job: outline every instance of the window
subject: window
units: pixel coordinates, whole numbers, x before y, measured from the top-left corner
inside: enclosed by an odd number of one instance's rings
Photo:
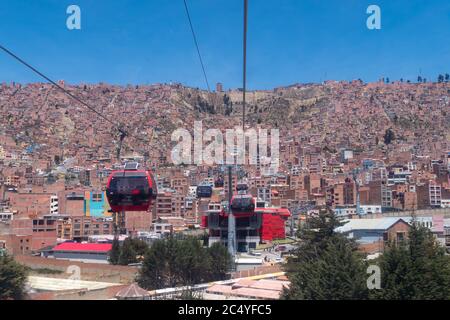
[[[404,232],[397,232],[397,241],[399,242],[404,241]]]
[[[92,201],[95,202],[101,202],[102,200],[102,194],[100,193],[94,193],[92,196]]]

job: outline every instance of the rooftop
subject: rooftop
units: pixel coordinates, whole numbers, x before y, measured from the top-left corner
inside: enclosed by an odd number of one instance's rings
[[[120,285],[121,284],[115,283],[99,282],[69,279],[53,278],[32,276],[28,276],[28,283],[31,289],[41,291],[53,291],[74,290],[79,289],[94,290],[103,289],[109,287]]]
[[[66,242],[58,245],[53,248],[53,251],[65,251],[86,252],[107,252],[111,250],[112,246],[112,244],[94,243],[78,243]]]
[[[148,297],[150,296],[149,292],[145,290],[140,287],[135,283],[134,283],[130,285],[117,292],[116,297],[116,298],[121,299],[132,299],[139,298]]]

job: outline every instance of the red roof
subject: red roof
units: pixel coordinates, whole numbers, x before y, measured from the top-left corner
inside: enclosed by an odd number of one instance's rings
[[[60,244],[53,248],[53,251],[68,251],[89,252],[107,252],[111,250],[112,244],[89,243],[76,243],[66,242]]]

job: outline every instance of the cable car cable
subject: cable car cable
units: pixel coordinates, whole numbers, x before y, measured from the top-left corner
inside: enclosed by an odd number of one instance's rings
[[[148,142],[141,138],[130,134],[127,130],[125,130],[120,126],[100,112],[98,111],[80,98],[70,92],[61,86],[44,74],[12,52],[4,46],[0,44],[0,49],[25,66],[46,80],[61,91],[93,112],[98,116],[114,126],[119,133],[122,141],[125,137],[129,136],[146,143]]]
[[[209,93],[211,93],[209,83],[205,69],[205,68],[202,57],[200,51],[197,39],[190,15],[188,6],[186,0],[183,0],[184,2],[185,9],[189,23],[191,31],[196,48],[197,52],[200,62],[203,73],[207,87]]]
[[[0,48],[12,57],[27,67],[40,76],[65,93],[78,102],[82,104],[89,109],[105,120],[114,125],[116,125],[116,124],[105,116],[90,106],[85,102],[62,87],[54,81],[35,68],[2,45],[0,45]]]
[[[247,23],[248,17],[247,19],[248,13],[248,0],[244,0],[244,20],[243,41],[243,111],[242,120],[243,132],[245,132],[245,118],[246,98],[246,75],[247,53]]]

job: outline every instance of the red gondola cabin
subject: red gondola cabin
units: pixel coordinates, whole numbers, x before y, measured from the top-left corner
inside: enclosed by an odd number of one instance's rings
[[[240,213],[249,213],[254,212],[255,208],[255,201],[251,194],[237,194],[232,197],[231,202],[231,209],[233,212],[233,214]]]
[[[126,165],[124,170],[116,171],[112,172],[108,180],[106,191],[107,198],[110,206],[113,212],[132,211],[147,211],[151,205],[153,199],[156,199],[157,192],[156,188],[156,184],[151,173],[149,171],[141,170],[137,170],[137,165],[132,169],[129,168],[133,166]]]

